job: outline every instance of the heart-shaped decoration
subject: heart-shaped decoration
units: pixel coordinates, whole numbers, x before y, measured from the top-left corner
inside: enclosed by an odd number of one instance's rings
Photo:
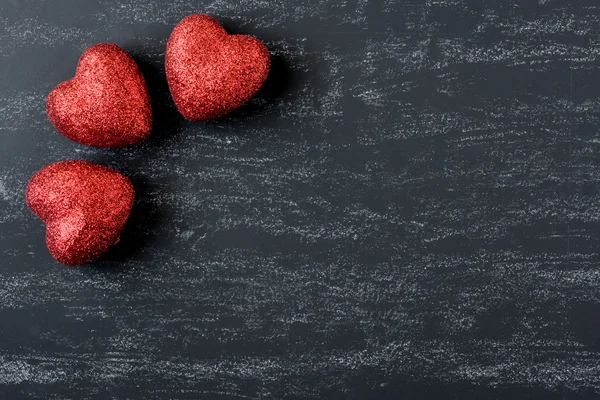
[[[204,120],[219,117],[232,111],[250,99],[261,87],[268,75],[270,67],[270,55],[265,45],[256,38],[243,35],[229,35],[217,20],[207,15],[196,14],[184,18],[175,28],[168,40],[165,63],[167,80],[175,103],[181,114],[189,120]]]
[[[144,78],[133,58],[118,46],[114,44],[99,44],[87,49],[80,58],[75,77],[58,85],[49,95],[46,109],[50,120],[59,132],[68,138],[82,144],[101,147],[117,147],[131,145],[142,141],[150,134],[152,123],[151,101]]]
[[[129,216],[134,200],[134,189],[130,180],[118,172],[103,166],[83,161],[63,161],[44,167],[31,178],[26,191],[26,200],[29,207],[46,225],[46,242],[51,255],[64,264],[74,266],[93,261],[119,241],[119,236]]]

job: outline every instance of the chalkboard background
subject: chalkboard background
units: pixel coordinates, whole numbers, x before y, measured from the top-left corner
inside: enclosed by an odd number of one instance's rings
[[[600,98],[600,9],[597,0],[212,0],[2,0],[0,7],[0,399],[514,399],[591,399],[600,395],[600,204],[598,200],[600,175]],[[108,165],[131,177],[138,193],[134,211],[120,244],[99,262],[80,268],[65,267],[52,260],[44,244],[44,225],[26,208],[23,195],[30,176],[44,165],[65,159],[83,159]],[[177,21],[197,11],[217,17],[230,32],[253,34],[265,42],[273,55],[273,70],[265,87],[256,98],[229,117],[202,123],[188,123],[176,112],[165,82],[163,61],[166,40]],[[112,41],[130,52],[144,71],[153,99],[155,128],[149,141],[131,148],[106,150],[81,146],[59,135],[45,116],[45,97],[57,84],[73,76],[79,56],[89,45]]]

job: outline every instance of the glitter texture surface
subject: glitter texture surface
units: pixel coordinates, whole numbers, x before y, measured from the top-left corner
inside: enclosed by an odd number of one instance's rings
[[[60,84],[49,95],[46,108],[50,120],[59,132],[68,138],[82,144],[101,147],[117,147],[135,144],[145,139],[150,133],[152,126],[151,102],[143,76],[133,58],[118,46],[113,44],[98,44],[86,50],[79,60],[75,78]]]
[[[46,166],[32,177],[27,187],[26,200],[29,207],[46,225],[46,242],[51,255],[63,264],[74,266],[84,264],[93,261],[119,241],[119,236],[129,216],[134,200],[134,189],[130,180],[118,172],[103,166],[83,161],[63,161]]]
[[[270,65],[270,55],[265,45],[256,38],[243,35],[229,35],[216,19],[206,15],[195,14],[184,18],[175,28],[170,37],[167,45],[165,66],[168,83],[175,103],[183,116],[190,120],[204,120],[219,117],[232,111],[250,99],[260,88],[268,76]]]

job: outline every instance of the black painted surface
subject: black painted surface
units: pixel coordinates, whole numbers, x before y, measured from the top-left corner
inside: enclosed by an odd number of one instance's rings
[[[124,0],[2,0],[0,8],[0,398],[65,399],[341,399],[555,399],[597,398],[600,394],[600,305],[598,159],[600,110],[598,44],[600,8],[595,1],[413,0],[192,1]],[[139,197],[121,243],[98,264],[70,269],[52,261],[44,245],[44,228],[24,204],[24,190],[31,175],[47,163],[74,158],[104,163],[130,176]],[[195,11],[217,16],[231,32],[254,34],[266,42],[274,57],[273,73],[260,95],[230,117],[203,123],[186,123],[174,109],[164,78],[163,59],[166,40],[177,21]],[[93,149],[70,142],[54,131],[45,114],[45,98],[54,86],[72,76],[81,52],[99,42],[115,42],[132,53],[145,73],[153,98],[156,127],[150,140],[137,147],[113,150]]]

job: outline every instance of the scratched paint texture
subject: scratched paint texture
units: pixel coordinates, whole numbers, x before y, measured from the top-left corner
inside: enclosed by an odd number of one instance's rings
[[[264,0],[210,1],[174,0],[1,0],[0,5],[0,399],[254,399],[597,398],[600,394],[600,201],[600,132],[600,4],[595,0]],[[51,259],[44,245],[44,226],[28,211],[23,198],[29,177],[47,163],[74,158],[104,163],[130,176],[139,194],[121,244],[99,262],[83,268],[66,268]],[[230,32],[254,34],[265,42],[273,54],[273,70],[263,91],[247,105],[228,117],[203,123],[187,123],[176,113],[164,79],[163,57],[168,34],[181,18],[197,11],[217,16]],[[98,42],[115,42],[133,54],[149,82],[156,122],[151,139],[137,147],[113,150],[93,149],[60,137],[45,116],[45,98],[55,85],[73,75],[80,53]]]

